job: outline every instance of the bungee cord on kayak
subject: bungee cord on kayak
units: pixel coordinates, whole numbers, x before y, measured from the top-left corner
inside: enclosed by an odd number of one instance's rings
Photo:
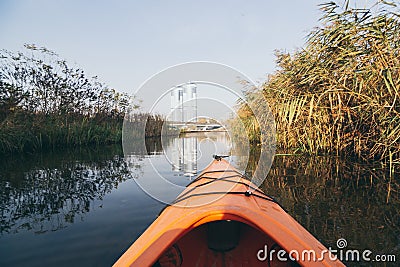
[[[207,179],[212,180],[197,185],[191,188],[172,202],[169,205],[173,205],[186,199],[192,196],[206,195],[217,194],[242,194],[248,197],[253,196],[277,203],[279,204],[274,198],[264,194],[261,190],[249,184],[247,184],[241,181],[233,180],[228,179],[231,178],[235,178],[239,177],[244,179],[249,180],[246,176],[243,175],[239,172],[235,170],[227,170],[223,171],[217,170],[219,171],[211,171],[202,173],[202,174],[190,183],[187,187],[188,187],[195,182],[201,179]],[[222,181],[230,183],[241,184],[247,186],[253,190],[253,192],[250,190],[239,192],[224,191],[222,192],[206,192],[208,193],[191,194],[192,192],[200,187],[210,184],[217,181]],[[233,172],[237,174],[235,175],[226,176],[218,178],[206,176],[207,174],[216,173],[220,172]],[[262,194],[263,195],[255,194],[254,192],[255,191]],[[192,195],[188,196],[189,194]]]

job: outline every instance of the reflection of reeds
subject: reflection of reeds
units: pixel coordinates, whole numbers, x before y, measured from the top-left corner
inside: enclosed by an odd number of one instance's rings
[[[388,163],[390,152],[392,162],[396,167],[400,160],[400,44],[400,22],[398,17],[390,12],[390,6],[377,5],[378,11],[350,9],[339,11],[336,3],[322,5],[324,26],[313,31],[308,37],[306,45],[303,49],[293,54],[277,52],[278,71],[263,84],[263,93],[275,117],[277,128],[278,146],[288,151],[295,149],[308,154],[328,154],[362,158],[369,160],[381,160]],[[253,116],[247,111],[248,107],[243,105],[241,110],[251,137],[257,136],[256,128],[250,123]],[[262,97],[254,97],[249,99],[257,105],[265,101]]]
[[[27,230],[37,233],[43,233],[49,231],[54,231],[64,228],[75,220],[82,217],[93,208],[94,201],[100,200],[120,184],[128,179],[139,176],[141,171],[140,157],[130,158],[136,160],[135,171],[128,166],[122,155],[122,150],[118,145],[98,148],[66,150],[61,153],[49,152],[27,157],[23,154],[7,157],[0,165],[2,172],[0,182],[0,236],[5,233],[15,233]]]
[[[337,157],[277,156],[265,181],[261,187],[268,194],[275,197],[289,213],[327,246],[335,247],[337,238],[345,237],[353,248],[363,249],[367,248],[381,253],[399,253],[398,242],[398,237],[400,233],[400,216],[398,212],[400,208],[400,186],[397,173],[391,173],[380,165],[369,166],[353,162],[344,161]],[[391,184],[391,193],[388,199],[388,183]]]
[[[400,185],[399,174],[393,166],[393,162],[388,169],[383,162],[372,165],[361,164],[353,161],[345,161],[339,157],[323,156],[288,155],[279,151],[276,155],[269,173],[261,187],[266,193],[276,198],[288,212],[310,231],[328,246],[334,246],[337,239],[345,236],[354,246],[371,248],[383,252],[391,252],[398,242],[396,238],[400,233],[400,217],[398,211],[400,207]],[[247,174],[250,178],[258,164],[259,147],[253,146],[247,166]],[[384,247],[376,245],[385,243]]]

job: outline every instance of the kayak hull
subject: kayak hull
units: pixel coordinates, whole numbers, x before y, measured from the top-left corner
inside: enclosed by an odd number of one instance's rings
[[[180,195],[173,204],[165,208],[160,215],[117,261],[114,266],[300,266],[344,266],[340,261],[330,257],[327,249],[313,236],[288,214],[284,210],[280,205],[260,191],[223,158],[212,162]],[[288,252],[293,252],[292,258],[296,259],[296,263],[290,262]],[[280,250],[281,258],[277,258]],[[282,258],[289,259],[285,262]]]

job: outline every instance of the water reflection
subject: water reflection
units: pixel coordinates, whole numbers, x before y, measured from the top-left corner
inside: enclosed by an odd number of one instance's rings
[[[12,234],[24,231],[42,233],[59,230],[78,220],[100,205],[107,194],[123,189],[122,182],[132,178],[138,178],[136,182],[146,183],[163,194],[167,191],[151,172],[152,165],[145,165],[146,160],[151,158],[153,163],[170,181],[183,186],[191,181],[183,175],[199,173],[210,162],[212,154],[225,154],[231,151],[229,136],[225,133],[190,134],[166,140],[164,153],[159,139],[146,139],[145,149],[132,143],[128,162],[123,156],[121,148],[117,146],[95,149],[73,150],[3,158],[0,163],[0,236],[18,248],[24,244],[18,237],[12,238]],[[343,237],[347,240],[349,249],[368,249],[377,254],[394,254],[400,257],[400,182],[398,173],[391,174],[377,166],[369,166],[332,157],[277,156],[262,189],[277,199],[287,211],[326,246],[336,249],[336,240]],[[155,219],[162,205],[157,206],[152,199],[144,197],[142,191],[128,191],[135,187],[129,187],[123,200],[134,202],[130,209],[123,206],[109,205],[106,217],[114,217],[113,223],[95,224],[92,231],[97,228],[101,229],[91,235],[78,229],[73,229],[76,240],[86,248],[94,247],[92,237],[102,235],[108,242],[111,236],[116,236],[115,229],[124,231],[120,238],[113,240],[114,244],[130,243]],[[103,250],[91,251],[93,258],[102,259],[107,256],[109,266],[123,252],[123,247],[112,248],[105,244]],[[72,265],[70,255],[77,256],[75,263],[79,264],[86,253],[63,254],[66,244],[60,242],[57,263],[65,258],[66,265]],[[251,155],[255,155],[247,165],[249,177],[257,161],[257,148],[253,148]],[[29,261],[41,265],[42,259],[38,256],[30,256]],[[48,237],[47,246],[55,246],[52,237]],[[127,241],[126,233],[138,232]],[[5,252],[0,256],[0,266],[2,258],[12,257]],[[362,263],[345,263],[349,265],[358,266]],[[42,255],[47,255],[47,249],[43,249]],[[71,247],[77,247],[71,240]],[[51,235],[39,235],[44,238]],[[136,198],[131,194],[138,194]]]
[[[211,160],[213,154],[225,155],[230,154],[231,146],[229,135],[225,132],[198,132],[196,133],[189,133],[181,134],[179,138],[175,138],[171,140],[170,144],[166,147],[164,152],[171,165],[171,170],[177,173],[181,173],[185,176],[193,176],[197,174],[198,170],[204,168]]]
[[[120,146],[116,146],[93,149],[87,149],[71,150],[30,155],[22,155],[3,158],[0,163],[0,222],[0,235],[25,231],[33,232],[38,234],[62,229],[81,218],[94,207],[95,201],[101,202],[104,196],[117,188],[120,183],[132,178],[140,178],[143,174],[142,167],[147,157],[153,157],[163,154],[160,138],[146,138],[145,148],[132,142],[129,152],[129,157],[124,157]],[[220,134],[204,134],[195,136],[186,136],[182,138],[172,138],[165,140],[166,150],[171,160],[171,169],[184,175],[192,176],[196,174],[201,156],[198,152],[202,149],[208,153],[223,151],[226,143],[226,138]],[[207,162],[203,164],[205,166],[212,158],[202,158]],[[207,148],[200,146],[205,143],[209,143]],[[99,203],[95,205],[103,205]]]
[[[281,204],[287,209],[289,213],[327,246],[336,249],[336,240],[344,237],[348,243],[348,249],[369,250],[376,254],[389,254],[400,255],[400,196],[399,177],[390,179],[389,174],[378,166],[370,166],[353,162],[344,161],[334,157],[321,157],[277,156],[271,170],[263,186],[263,190],[276,197]],[[361,266],[362,263],[345,262],[350,266]]]
[[[112,147],[99,150],[87,149],[83,150],[65,151],[57,153],[53,152],[28,156],[22,156],[4,158],[1,162],[0,185],[0,234],[7,233],[15,233],[25,230],[40,233],[62,229],[90,210],[94,200],[100,200],[118,186],[118,184],[130,178],[140,175],[140,164],[136,164],[136,172],[129,173],[120,147]],[[136,161],[140,162],[140,157],[136,157]]]
[[[158,155],[145,157],[144,161],[144,165],[148,167],[145,175],[142,179],[135,180],[136,184],[149,196],[158,201],[165,204],[170,203],[182,192],[195,175],[209,165],[212,160],[212,154],[227,154],[230,150],[229,136],[224,132],[203,132],[199,133],[193,133],[180,135],[179,137],[163,136],[162,142],[163,144],[163,155]],[[128,149],[133,144],[127,143],[124,147],[125,158],[128,163],[128,167],[132,166],[129,153],[127,153]]]
[[[197,172],[197,147],[198,143],[196,137],[191,137],[187,138],[175,138],[172,143],[172,146],[168,147],[166,151],[167,156],[170,158],[173,172],[183,172],[185,176],[194,176]]]

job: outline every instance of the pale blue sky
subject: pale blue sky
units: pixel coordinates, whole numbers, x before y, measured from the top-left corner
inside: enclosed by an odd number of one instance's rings
[[[22,49],[24,43],[32,43],[49,48],[71,63],[75,63],[90,75],[98,75],[101,80],[120,91],[133,92],[150,76],[169,66],[190,61],[211,61],[226,64],[235,68],[256,81],[263,81],[267,73],[273,72],[275,66],[274,59],[274,49],[281,49],[291,51],[302,46],[308,32],[317,25],[320,12],[317,5],[325,1],[310,0],[272,1],[180,1],[176,0],[162,1],[128,1],[32,0],[0,0],[0,48],[16,51]]]

